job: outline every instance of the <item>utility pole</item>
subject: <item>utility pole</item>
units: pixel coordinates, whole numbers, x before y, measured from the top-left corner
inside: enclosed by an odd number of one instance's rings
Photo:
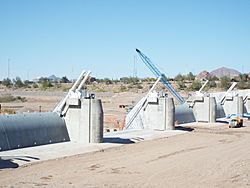
[[[10,79],[10,58],[8,58],[8,79]]]
[[[27,79],[29,82],[29,70],[27,70]]]
[[[134,78],[137,77],[137,70],[136,66],[137,62],[137,56],[135,54],[134,59],[134,63],[133,72],[133,76]]]

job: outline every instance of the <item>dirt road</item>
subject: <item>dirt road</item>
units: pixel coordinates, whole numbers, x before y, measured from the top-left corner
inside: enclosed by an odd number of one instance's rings
[[[78,156],[74,156],[56,160],[52,160],[13,169],[0,169],[0,187],[99,187],[182,187],[250,187],[250,126],[234,129],[228,129],[225,125],[211,127],[205,126],[191,127],[195,130],[185,134],[167,138],[141,142],[134,144],[129,144],[119,147],[108,149],[101,152],[97,152]]]

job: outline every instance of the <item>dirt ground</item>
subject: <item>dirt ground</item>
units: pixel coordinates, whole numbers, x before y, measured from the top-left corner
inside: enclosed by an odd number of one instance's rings
[[[2,109],[12,109],[18,113],[29,112],[37,112],[41,110],[43,112],[52,111],[61,100],[66,96],[67,92],[57,91],[36,91],[14,90],[0,90],[0,94],[10,94],[16,97],[19,96],[26,98],[26,102],[15,101],[6,103],[1,103]],[[103,107],[104,115],[104,125],[105,129],[115,129],[114,128],[118,129],[122,127],[124,123],[127,109],[133,105],[138,101],[139,101],[141,97],[145,95],[145,93],[124,92],[122,93],[105,92],[101,93],[96,93],[96,98],[101,99]],[[125,105],[127,108],[120,108],[119,105]]]
[[[12,169],[6,168],[0,169],[0,187],[109,187],[195,187],[250,187],[250,122],[246,120],[244,128],[230,129],[224,124],[209,125],[205,124],[196,124],[189,127],[190,132],[185,134],[167,138],[141,142],[134,144],[129,144],[97,152],[37,163]],[[43,111],[51,111],[65,94],[62,92],[43,92],[11,91],[12,95],[26,97],[27,102],[21,103],[10,103],[2,104],[3,107],[8,106],[19,109],[34,111],[38,111],[40,105]],[[121,94],[107,93],[100,93],[98,97],[102,99],[105,118],[110,116],[114,119],[120,120],[125,116],[126,110],[118,107],[120,104],[125,105],[131,105],[138,100],[144,94],[138,93],[130,93],[126,92]]]
[[[201,187],[250,187],[250,122],[246,121],[245,127],[241,128],[230,129],[224,124],[209,125],[205,124],[196,124],[190,127],[188,133],[172,137],[140,142],[135,144],[128,144],[120,147],[112,148],[102,151],[59,159],[42,162],[20,167],[15,169],[0,169],[0,187],[116,187]]]

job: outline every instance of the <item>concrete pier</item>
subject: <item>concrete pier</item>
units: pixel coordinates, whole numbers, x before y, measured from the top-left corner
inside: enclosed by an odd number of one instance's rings
[[[247,95],[244,101],[244,112],[246,113],[250,113],[250,93],[248,97]]]
[[[82,99],[77,103],[72,103],[72,101],[66,101],[69,106],[68,110],[66,114],[65,119],[66,124],[69,134],[70,140],[74,142],[81,143],[98,143],[102,142],[103,134],[103,111],[102,107],[101,100],[97,99]]]
[[[223,105],[223,106],[225,113],[226,116],[233,114],[237,114],[242,116],[243,114],[244,105],[243,101],[243,97],[241,96],[227,96],[225,99],[225,101]]]
[[[161,130],[174,130],[175,128],[174,124],[175,122],[175,108],[174,104],[173,99],[166,96],[162,96],[160,97],[157,93],[153,92],[147,99],[143,98],[138,103],[130,112],[131,113],[127,114],[126,120],[126,124],[130,123],[128,129],[140,129]]]
[[[216,111],[217,107],[216,106],[216,102],[214,97],[208,97],[198,96],[193,99],[193,110],[195,118],[197,122],[207,122],[212,123],[216,121]]]
[[[148,104],[144,112],[144,116],[145,120],[144,127],[150,129],[155,130],[153,129],[162,130],[173,130],[175,129],[174,122],[175,122],[174,117],[175,109],[174,105],[173,98],[163,97],[165,98],[158,98],[158,100],[154,102],[148,102]]]

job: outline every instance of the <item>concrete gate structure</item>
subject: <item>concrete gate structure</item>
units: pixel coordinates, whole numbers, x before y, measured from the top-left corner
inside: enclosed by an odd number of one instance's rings
[[[83,71],[64,99],[56,107],[53,112],[39,113],[16,114],[12,115],[0,115],[0,151],[9,150],[33,146],[35,146],[69,141],[81,143],[98,143],[102,142],[103,134],[103,112],[101,100],[94,98],[94,95],[90,95],[82,90],[82,88],[89,76],[90,72]]]

